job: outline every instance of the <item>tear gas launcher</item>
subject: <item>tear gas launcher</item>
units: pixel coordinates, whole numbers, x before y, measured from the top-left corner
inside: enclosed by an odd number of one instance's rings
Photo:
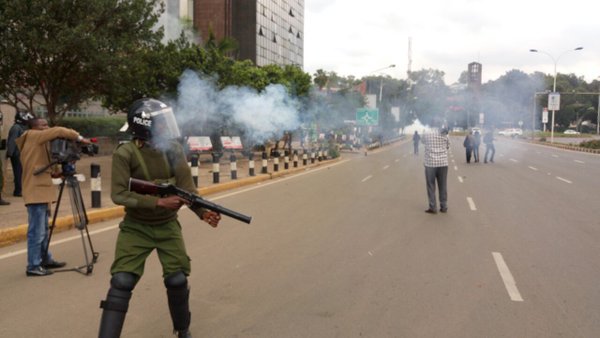
[[[230,217],[250,225],[252,217],[245,215],[206,200],[199,196],[181,189],[171,184],[156,184],[143,180],[133,178],[129,178],[129,191],[135,192],[141,194],[146,194],[163,196],[168,195],[176,195],[188,201],[189,206],[192,211],[202,208],[208,209]]]

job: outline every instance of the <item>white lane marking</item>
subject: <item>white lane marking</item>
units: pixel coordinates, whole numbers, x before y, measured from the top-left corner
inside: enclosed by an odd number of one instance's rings
[[[463,183],[463,178],[460,176],[458,176],[458,179],[460,183]]]
[[[497,252],[493,252],[492,254],[500,274],[503,281],[508,292],[509,296],[512,301],[517,301],[522,303],[523,299],[517,288],[516,283],[510,271],[501,254]]]
[[[81,234],[76,235],[59,240],[54,240],[50,242],[50,247],[67,242],[81,239]],[[10,252],[0,256],[0,260],[27,253],[27,249],[17,250],[19,251]],[[118,225],[113,225],[107,227],[89,232],[90,236],[118,228]]]
[[[456,166],[454,166],[454,170],[457,171],[458,169],[458,167]]]
[[[574,162],[582,164],[586,164],[584,163],[586,162],[578,160],[574,160]]]
[[[557,158],[559,158],[559,156],[554,154],[553,153],[552,157]]]
[[[471,210],[474,211],[478,210],[477,209],[475,204],[472,198],[471,197],[467,197],[467,201]]]
[[[387,165],[383,167],[383,170],[385,170],[389,168],[391,166]]]
[[[510,158],[512,159],[508,159],[513,162],[518,163],[518,160],[514,159]]]
[[[399,162],[399,159],[396,159],[395,161],[396,163]]]
[[[570,184],[572,184],[572,181],[566,179],[558,176],[556,176],[557,179],[567,183]]]
[[[538,169],[534,167],[530,166],[528,168],[532,169],[530,170],[538,171]]]
[[[368,251],[368,253],[370,256],[374,256],[373,255],[371,251]]]
[[[363,181],[360,182],[365,182],[373,177],[374,176],[370,175],[368,176],[361,180]]]

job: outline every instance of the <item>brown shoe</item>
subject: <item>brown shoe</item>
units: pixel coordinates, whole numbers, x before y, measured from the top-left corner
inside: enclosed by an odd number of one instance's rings
[[[7,201],[0,198],[0,205],[10,205],[10,202]]]

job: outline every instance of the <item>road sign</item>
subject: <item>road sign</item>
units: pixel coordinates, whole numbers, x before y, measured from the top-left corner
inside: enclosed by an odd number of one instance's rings
[[[553,93],[549,93],[548,98],[548,109],[552,111],[558,111],[560,108],[560,93],[555,92]]]
[[[544,123],[548,123],[548,108],[543,108],[542,117],[542,122]]]
[[[356,110],[356,119],[357,125],[364,126],[373,126],[378,125],[379,119],[379,113],[378,109],[360,108]]]

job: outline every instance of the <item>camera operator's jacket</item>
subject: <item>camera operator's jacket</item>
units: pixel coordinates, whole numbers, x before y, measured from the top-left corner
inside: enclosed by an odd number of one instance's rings
[[[62,127],[54,127],[41,130],[29,129],[15,141],[20,151],[20,156],[23,169],[23,190],[22,192],[25,204],[50,203],[57,200],[57,189],[52,182],[52,167],[37,175],[33,175],[35,171],[47,166],[51,163],[51,157],[49,147],[49,141],[59,138],[63,138],[73,140],[77,140],[79,133],[74,130]]]

